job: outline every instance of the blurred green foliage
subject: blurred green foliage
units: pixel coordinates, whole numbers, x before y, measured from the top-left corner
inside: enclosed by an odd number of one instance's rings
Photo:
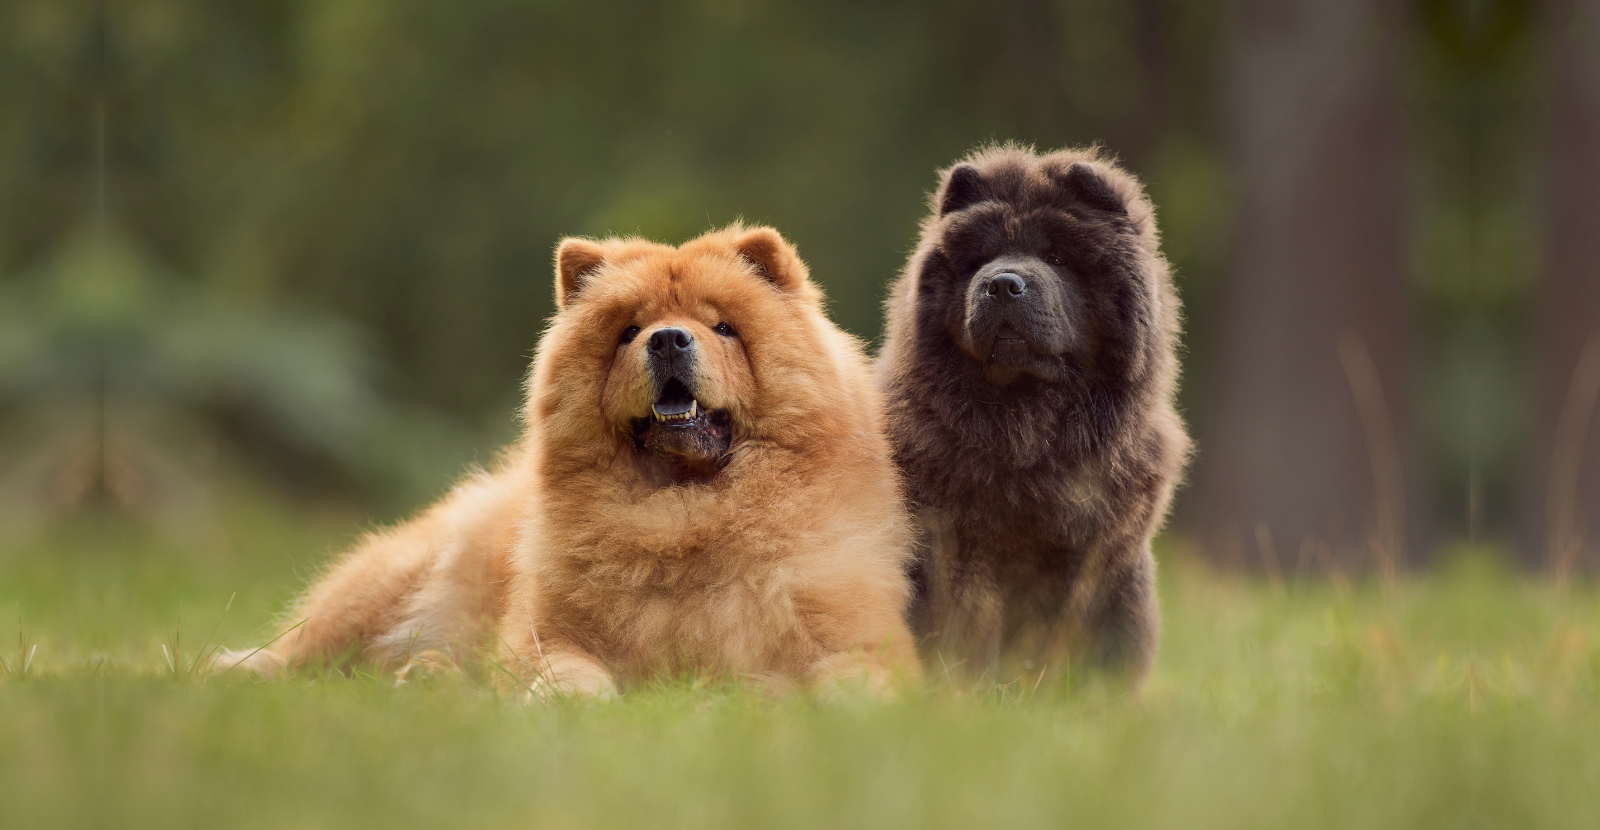
[[[882,291],[910,251],[935,171],[986,140],[1018,140],[1046,148],[1100,142],[1148,183],[1189,310],[1189,354],[1204,354],[1225,318],[1212,290],[1228,264],[1233,196],[1222,149],[1230,118],[1220,86],[1226,5],[1194,0],[1037,0],[852,3],[678,2],[664,4],[391,0],[204,2],[200,0],[20,0],[0,13],[0,482],[13,506],[72,508],[74,452],[91,454],[91,497],[116,496],[117,436],[92,437],[95,420],[114,415],[146,439],[121,445],[148,492],[205,492],[210,469],[154,435],[207,436],[202,456],[292,489],[353,494],[386,513],[421,502],[514,433],[521,374],[552,306],[550,255],[561,236],[633,233],[675,242],[739,217],[776,226],[799,246],[845,327],[870,340],[879,334]],[[1518,351],[1533,262],[1527,203],[1527,122],[1538,41],[1525,1],[1415,3],[1408,70],[1417,174],[1414,245],[1436,494],[1452,526],[1467,526],[1461,482],[1472,480],[1479,503],[1511,504],[1523,423]],[[1183,394],[1191,406],[1210,379],[1191,370]]]
[[[1538,159],[1530,150],[1539,122],[1540,22],[1533,2],[1512,0],[1465,4],[1451,0],[1427,0],[1418,4],[1416,30],[1410,51],[1417,188],[1412,266],[1422,300],[1418,342],[1427,385],[1421,395],[1438,505],[1446,525],[1481,539],[1486,528],[1503,528],[1513,521],[1532,443],[1525,440],[1536,395],[1525,368],[1532,362],[1524,350],[1538,267],[1535,192]]]
[[[422,476],[411,476],[422,438],[450,434],[450,427],[412,406],[382,398],[374,381],[379,374],[366,333],[338,316],[280,305],[255,307],[203,283],[186,283],[158,270],[129,237],[115,231],[72,234],[39,271],[0,291],[0,435],[9,453],[0,475],[0,516],[13,536],[103,497],[130,511],[161,516],[175,529],[208,516],[217,466],[247,466],[285,486],[297,483],[274,461],[279,457],[326,460],[323,478],[393,496],[398,485],[439,486],[425,454]]]
[[[443,485],[472,447],[509,437],[525,362],[552,307],[550,254],[561,236],[633,233],[674,242],[737,218],[773,224],[800,246],[842,324],[868,339],[878,335],[882,288],[903,264],[937,169],[984,140],[1013,139],[1050,147],[1101,141],[1149,178],[1164,209],[1168,246],[1186,276],[1210,273],[1224,248],[1226,183],[1208,132],[1216,14],[1208,3],[1083,1],[986,7],[959,3],[757,3],[587,4],[475,0],[459,3],[133,0],[110,4],[27,2],[0,11],[0,50],[16,105],[6,107],[0,162],[8,165],[0,210],[0,273],[27,282],[79,241],[86,226],[113,234],[126,267],[162,275],[160,292],[113,313],[160,331],[192,310],[227,306],[194,325],[218,337],[208,363],[174,361],[168,380],[256,395],[238,404],[270,428],[250,434],[345,469],[360,469],[352,437],[383,402],[404,402],[465,439],[427,438],[441,450],[429,486],[391,488],[403,504]],[[284,308],[312,309],[334,317],[292,317]],[[278,334],[249,346],[252,331]]]

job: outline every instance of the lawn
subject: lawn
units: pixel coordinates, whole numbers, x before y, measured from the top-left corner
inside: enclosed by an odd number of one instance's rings
[[[262,642],[274,616],[311,571],[358,528],[347,515],[311,516],[245,501],[184,538],[156,534],[114,517],[86,518],[0,552],[0,609],[6,622],[0,688],[0,825],[7,827],[756,827],[1595,828],[1600,820],[1600,595],[1587,583],[1566,590],[1498,568],[1491,552],[1453,552],[1441,572],[1391,587],[1306,580],[1279,587],[1211,572],[1171,550],[1161,558],[1165,636],[1154,674],[1137,700],[1084,679],[1072,688],[1033,688],[1024,680],[963,697],[935,687],[896,704],[815,704],[682,681],[606,703],[520,707],[477,685],[444,678],[392,689],[382,678],[325,676],[270,683],[187,673],[206,638],[233,646]],[[22,649],[8,631],[20,616]]]

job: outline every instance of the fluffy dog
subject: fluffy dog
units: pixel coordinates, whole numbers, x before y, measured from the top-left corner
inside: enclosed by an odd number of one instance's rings
[[[684,673],[751,676],[781,689],[796,684],[825,692],[856,684],[880,693],[920,676],[913,639],[905,623],[911,533],[881,420],[880,399],[859,344],[825,318],[821,296],[792,247],[772,229],[733,226],[674,248],[637,239],[565,240],[557,252],[558,307],[534,360],[524,416],[527,431],[494,472],[474,477],[418,520],[369,538],[311,589],[298,613],[304,628],[250,659],[252,668],[324,663],[345,652],[404,672],[419,654],[429,664],[470,659],[495,642],[501,663],[527,694],[609,695],[630,681]]]
[[[888,429],[923,529],[913,622],[920,640],[970,680],[996,672],[1003,654],[1038,672],[1070,654],[1142,678],[1152,659],[1160,628],[1150,541],[1161,525],[1191,446],[1173,404],[1180,309],[1158,241],[1152,206],[1133,177],[1087,149],[1043,154],[1008,146],[983,149],[943,172],[917,247],[887,300],[887,338],[877,368],[888,399]]]

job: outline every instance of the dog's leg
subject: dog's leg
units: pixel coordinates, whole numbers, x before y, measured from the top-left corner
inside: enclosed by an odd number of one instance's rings
[[[934,597],[929,638],[932,645],[929,669],[962,685],[997,680],[1004,615],[1004,598],[987,569],[969,568],[965,572],[930,581]]]
[[[1154,659],[1160,628],[1160,615],[1156,592],[1154,559],[1147,542],[1121,558],[1113,558],[1111,565],[1100,578],[1082,620],[1085,639],[1083,650],[1085,661],[1090,667],[1099,668],[1137,684],[1146,676]]]
[[[923,676],[910,630],[902,625],[881,642],[826,654],[804,672],[804,681],[821,700],[839,699],[859,694],[883,700],[893,699],[903,687],[920,683]]]
[[[984,551],[963,550],[953,524],[937,510],[924,507],[917,516],[921,531],[919,556],[924,595],[918,599],[914,613],[917,636],[924,649],[930,672],[963,687],[986,678],[994,682],[998,668],[1004,617],[1004,599],[988,567]]]
[[[345,656],[393,670],[428,648],[454,651],[454,659],[463,659],[494,626],[476,622],[492,612],[504,579],[503,553],[512,500],[503,497],[507,489],[491,477],[478,476],[459,486],[451,495],[423,515],[401,525],[368,534],[309,589],[289,619],[300,626],[261,650],[225,652],[216,663],[216,670],[237,669],[267,676],[298,666],[324,666]]]
[[[598,658],[560,635],[540,637],[532,625],[510,632],[503,640],[502,656],[505,660],[504,668],[516,677],[516,685],[507,690],[520,694],[524,702],[569,697],[609,699],[616,696],[617,688],[611,673]]]
[[[236,668],[262,676],[272,676],[286,668],[326,665],[341,654],[359,658],[370,643],[398,624],[403,598],[413,591],[427,568],[432,530],[431,524],[419,521],[366,537],[359,546],[317,581],[297,606],[290,624],[300,624],[262,650],[227,651],[215,662],[215,672]]]

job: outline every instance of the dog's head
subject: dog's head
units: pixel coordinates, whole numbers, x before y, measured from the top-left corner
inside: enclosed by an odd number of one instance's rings
[[[833,360],[833,337],[841,336],[821,314],[821,297],[791,245],[772,229],[734,226],[675,247],[634,239],[564,239],[556,255],[558,313],[545,340],[534,382],[532,415],[547,424],[544,440],[589,446],[610,442],[631,449],[634,458],[664,484],[713,479],[744,442],[766,439],[780,443],[838,415],[834,391],[840,386]]]
[[[1005,386],[1027,375],[1050,383],[1084,372],[1121,377],[1139,373],[1159,334],[1160,278],[1166,271],[1155,250],[1155,232],[1149,204],[1133,178],[1090,152],[1069,151],[1040,155],[1013,146],[983,150],[943,172],[925,233],[935,240],[919,276],[917,307],[919,328],[956,347],[989,383]]]

